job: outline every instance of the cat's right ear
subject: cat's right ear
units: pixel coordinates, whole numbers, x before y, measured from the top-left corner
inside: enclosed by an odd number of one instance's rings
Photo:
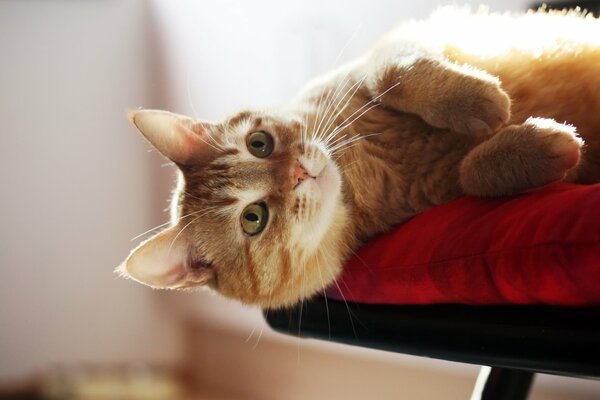
[[[129,119],[158,151],[178,165],[187,165],[205,157],[215,147],[209,144],[208,130],[212,126],[208,123],[197,121],[182,115],[160,110],[138,110],[128,112]]]

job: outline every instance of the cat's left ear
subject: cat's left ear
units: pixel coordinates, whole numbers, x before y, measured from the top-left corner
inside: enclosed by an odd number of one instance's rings
[[[212,138],[208,137],[212,125],[206,122],[194,120],[185,116],[161,110],[137,110],[128,113],[129,119],[151,143],[151,144],[165,156],[177,164],[182,165],[187,165],[206,157],[208,153],[212,151],[214,147],[209,144]]]
[[[182,231],[180,226],[176,225],[163,231],[146,241],[140,244],[115,271],[120,274],[152,287],[164,289],[173,289],[204,285],[213,278],[213,270],[209,267],[193,261],[190,256],[189,247],[189,240]]]

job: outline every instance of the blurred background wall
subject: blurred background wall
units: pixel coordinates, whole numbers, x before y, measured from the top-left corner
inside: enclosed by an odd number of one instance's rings
[[[0,385],[58,365],[100,364],[105,365],[138,363],[187,367],[198,391],[222,398],[308,399],[319,398],[399,398],[439,399],[466,398],[474,382],[477,367],[281,337],[266,328],[259,311],[204,293],[163,293],[117,278],[112,272],[137,242],[133,237],[167,220],[165,210],[174,172],[130,126],[124,115],[127,108],[158,107],[207,119],[217,119],[242,107],[267,107],[288,100],[308,79],[364,52],[382,34],[402,19],[425,16],[444,1],[350,0],[284,2],[272,0],[244,1],[91,0],[87,1],[0,1],[0,168],[2,195],[0,216]],[[532,399],[590,399],[600,397],[599,383],[542,376],[536,384]],[[525,0],[487,1],[493,10],[522,10],[530,4]]]
[[[2,1],[0,5],[0,147],[0,177],[2,197],[0,211],[0,381],[16,379],[52,363],[109,363],[135,360],[167,364],[180,358],[180,329],[159,306],[156,293],[116,277],[112,272],[133,245],[132,237],[163,221],[160,211],[166,200],[156,201],[151,164],[155,160],[144,141],[131,130],[124,113],[126,108],[151,104],[148,83],[152,75],[147,37],[148,5],[142,1]]]

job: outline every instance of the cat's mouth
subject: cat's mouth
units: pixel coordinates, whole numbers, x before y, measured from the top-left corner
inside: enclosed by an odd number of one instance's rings
[[[315,172],[307,172],[300,178],[296,184],[293,189],[297,189],[301,185],[305,184],[308,182],[312,182],[316,183],[321,190],[327,189],[328,186],[332,183],[330,177],[333,172],[330,163],[326,163],[319,171]]]
[[[293,188],[294,190],[298,188],[299,186],[308,181],[314,180],[318,178],[318,176],[314,176],[307,173],[307,174],[300,178],[298,178],[298,181]]]
[[[312,147],[306,154],[299,157],[294,167],[294,179],[301,176],[303,178],[301,182],[296,181],[295,194],[297,198],[298,215],[296,216],[301,220],[311,220],[311,229],[315,230],[315,224],[319,226],[324,230],[327,228],[329,220],[335,209],[341,189],[341,176],[335,161],[330,158],[317,147]]]

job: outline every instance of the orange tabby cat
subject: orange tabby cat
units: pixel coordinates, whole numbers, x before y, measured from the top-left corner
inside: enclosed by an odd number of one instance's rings
[[[276,110],[244,111],[215,124],[161,111],[143,110],[132,113],[132,122],[159,151],[175,163],[181,172],[173,201],[171,226],[138,246],[118,269],[124,275],[156,288],[211,287],[225,296],[265,307],[287,306],[320,292],[338,276],[343,262],[361,242],[429,208],[467,194],[482,197],[512,195],[562,179],[583,183],[600,181],[600,43],[600,21],[577,13],[562,14],[540,12],[517,16],[470,12],[444,8],[426,21],[407,23],[388,35],[367,55],[309,84],[295,100]]]

